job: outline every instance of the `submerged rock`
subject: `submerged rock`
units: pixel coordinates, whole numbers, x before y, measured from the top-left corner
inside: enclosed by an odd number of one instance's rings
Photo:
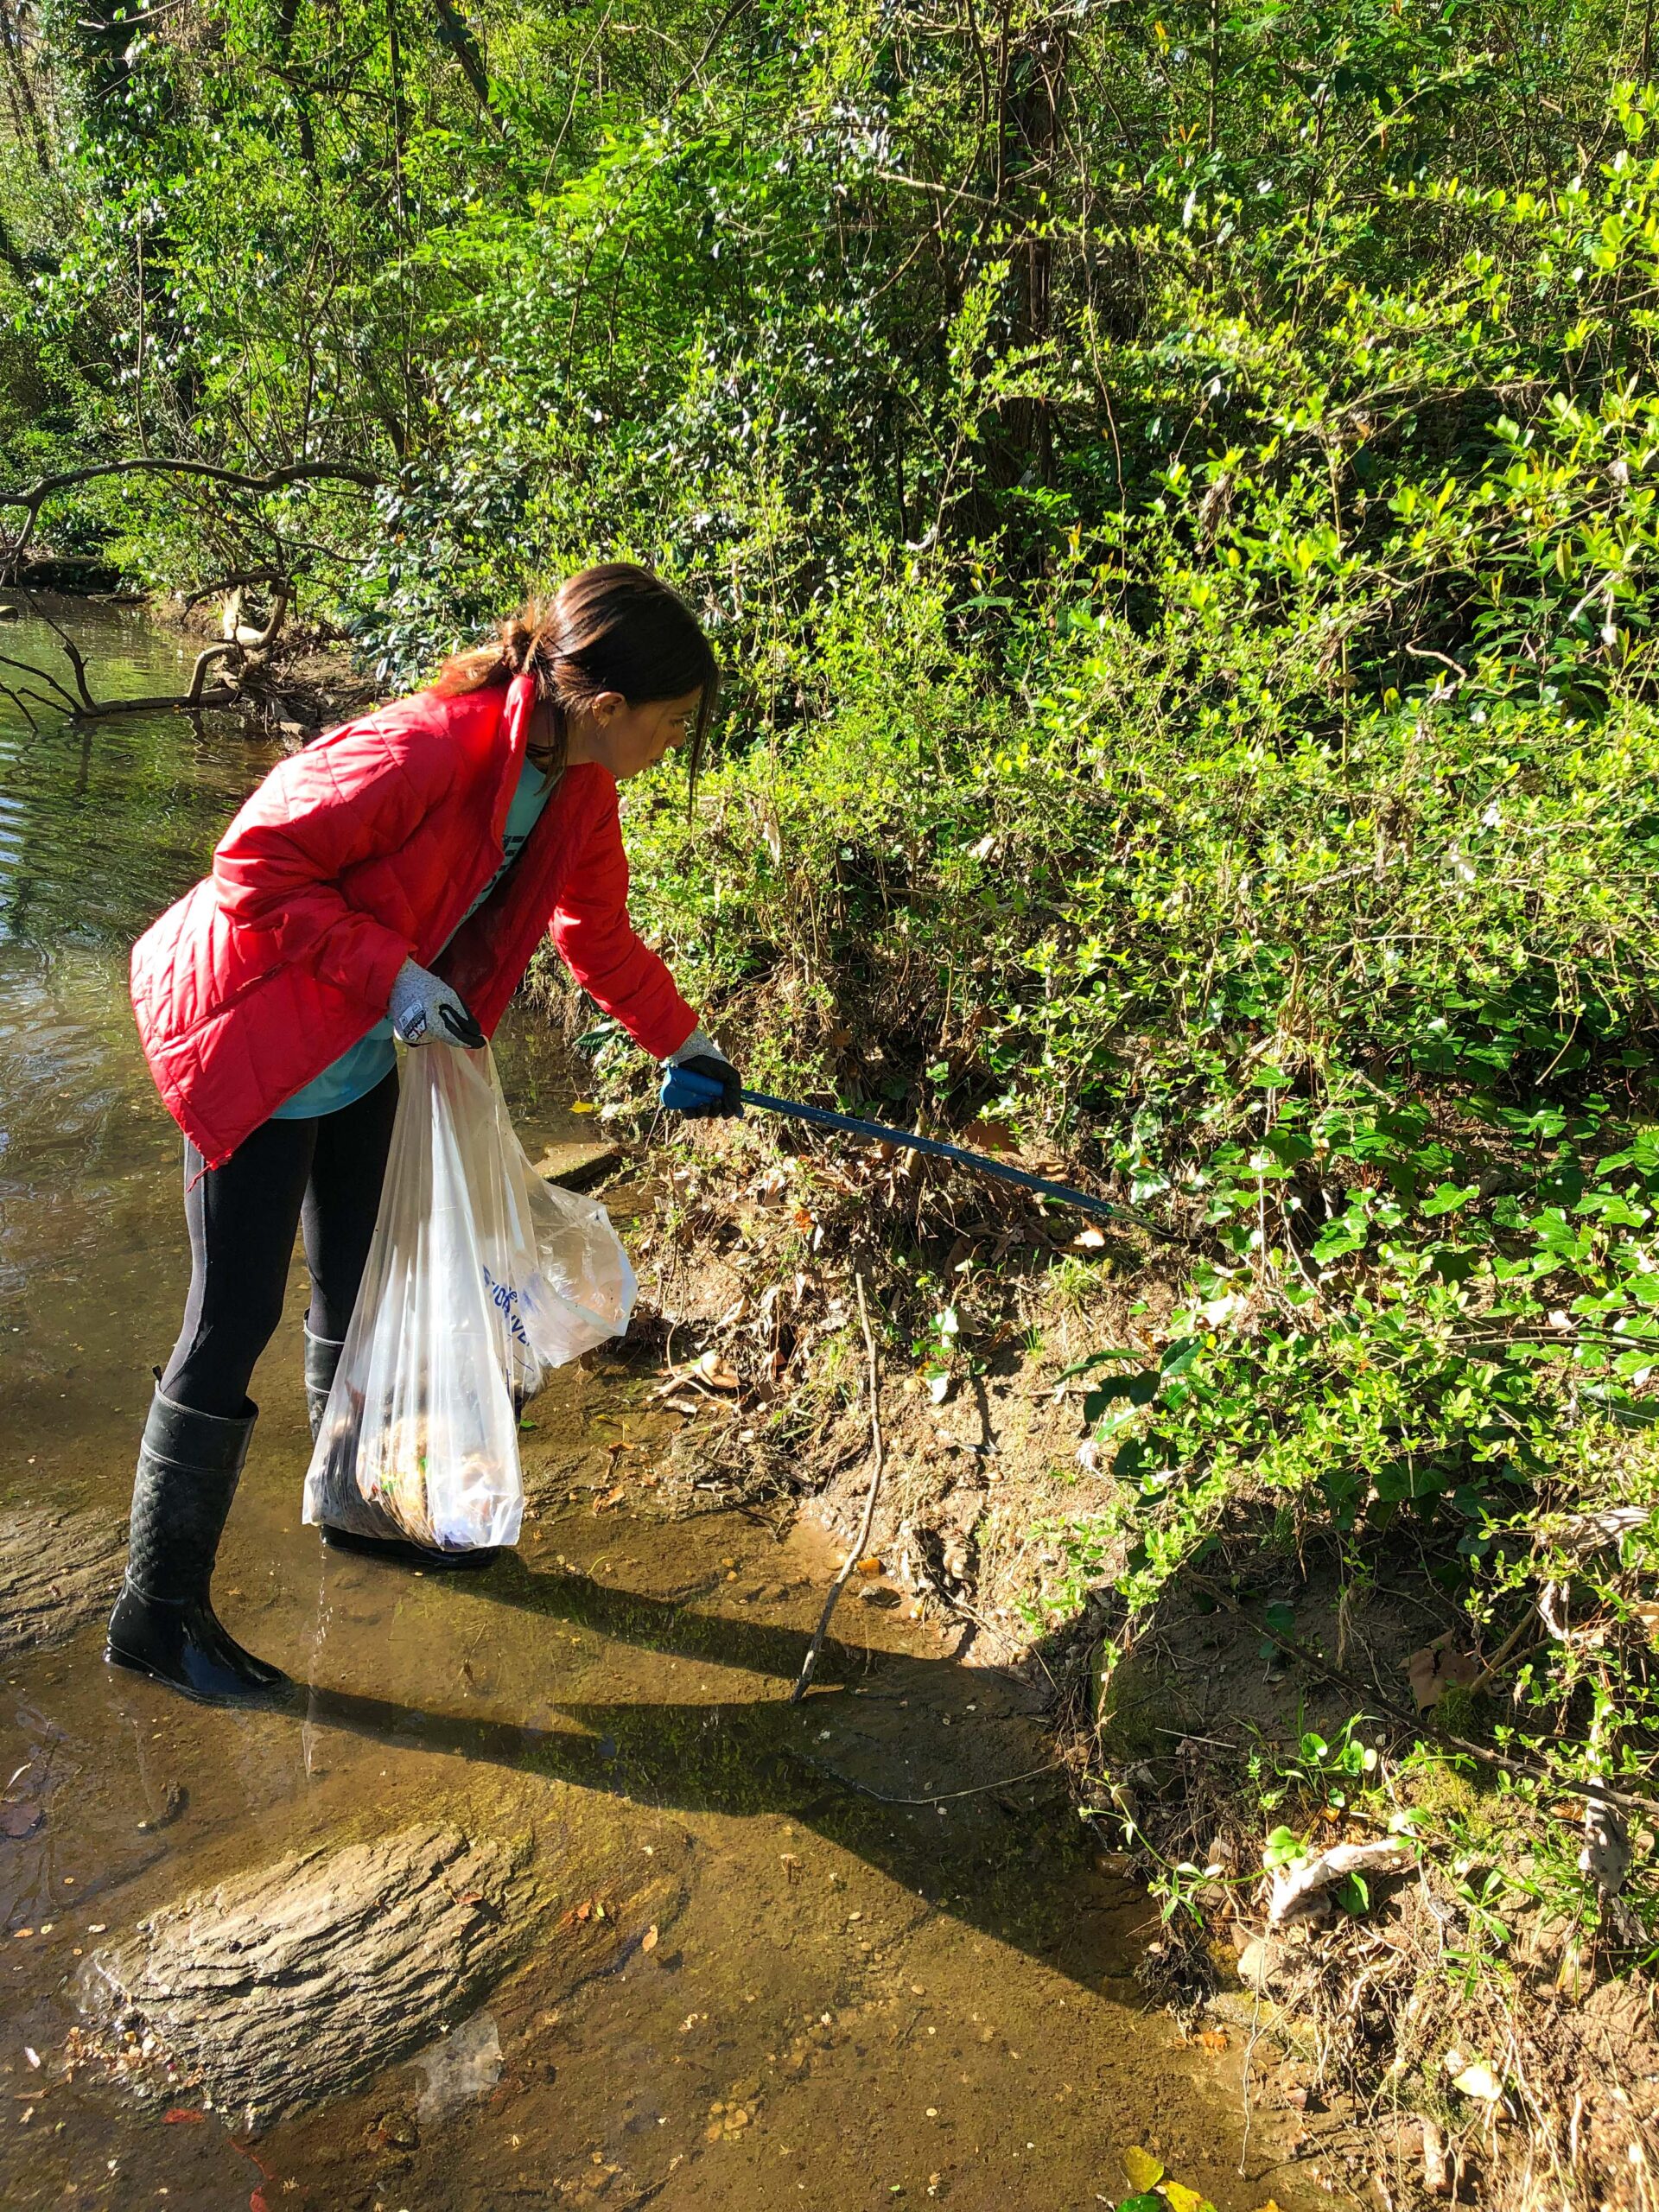
[[[0,1656],[61,1643],[88,1621],[106,1613],[120,1585],[126,1552],[126,1522],[97,1512],[60,1507],[22,1506],[0,1511]]]
[[[141,2022],[162,2056],[204,2082],[215,2105],[234,2120],[260,2126],[362,2084],[467,2013],[520,1956],[536,1921],[525,1874],[528,1850],[488,1839],[474,1840],[454,1825],[414,1827],[371,1842],[295,1855],[164,1907],[124,1942],[96,1956],[81,1993],[86,2009],[128,2031]]]

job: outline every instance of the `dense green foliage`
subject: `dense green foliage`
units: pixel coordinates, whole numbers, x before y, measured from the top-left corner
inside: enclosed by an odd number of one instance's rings
[[[1159,1364],[1102,1354],[1102,1494],[1061,1531],[1060,1607],[1133,1538],[1129,1592],[1145,1603],[1241,1493],[1336,1527],[1351,1560],[1408,1510],[1436,1535],[1471,1607],[1506,1626],[1549,1512],[1651,1497],[1649,1369],[1659,1354],[1659,1156],[1652,1126],[1659,831],[1654,637],[1659,194],[1646,30],[1594,2],[1135,7],[875,3],[598,9],[187,0],[132,27],[107,0],[8,10],[1,435],[14,480],[80,458],[172,452],[260,471],[311,458],[369,467],[380,491],[308,485],[262,499],[140,474],[83,486],[47,510],[48,538],[107,550],[138,582],[198,585],[234,569],[278,568],[397,684],[524,589],[602,552],[649,556],[703,607],[732,674],[719,747],[693,808],[671,787],[631,807],[640,909],[760,1073],[948,1127],[991,1115],[1163,1210],[1194,1243]],[[1640,1529],[1599,1553],[1580,1534],[1548,1560],[1600,1640],[1547,1639],[1509,1711],[1572,1774],[1643,1771],[1659,1747],[1632,1597],[1652,1542]],[[620,1086],[636,1064],[600,1036],[601,1071]]]

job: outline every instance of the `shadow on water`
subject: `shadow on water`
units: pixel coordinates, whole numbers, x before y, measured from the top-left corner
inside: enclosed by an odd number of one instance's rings
[[[1086,1853],[1075,1821],[1055,1831],[1052,1815],[1065,1804],[1051,1745],[1016,1710],[1005,1712],[990,1774],[979,1773],[987,1747],[930,1755],[924,1789],[901,1770],[916,1764],[918,1725],[946,1726],[994,1701],[999,1683],[989,1669],[967,1674],[951,1662],[826,1642],[813,1694],[798,1706],[786,1700],[810,1640],[807,1631],[698,1613],[634,1592],[607,1589],[585,1576],[538,1573],[510,1558],[467,1586],[469,1596],[597,1630],[613,1642],[660,1654],[672,1653],[772,1679],[775,1694],[713,1702],[553,1700],[574,1726],[562,1728],[436,1710],[334,1688],[304,1692],[306,1717],[390,1745],[423,1749],[607,1793],[653,1808],[737,1815],[785,1815],[826,1835],[918,1895],[936,1891],[944,1847],[936,1823],[946,1808],[991,1815],[973,1823],[976,1851],[983,1851],[989,1825],[1040,1825],[1052,1874],[1083,1872]],[[832,1714],[843,1744],[836,1761],[814,1755],[804,1744]],[[1014,1942],[1003,1897],[987,1897],[984,1927]],[[958,1896],[956,1916],[979,1925],[974,1895]],[[1036,1937],[1046,1956],[1052,1933]],[[855,1696],[836,1694],[856,1680]]]

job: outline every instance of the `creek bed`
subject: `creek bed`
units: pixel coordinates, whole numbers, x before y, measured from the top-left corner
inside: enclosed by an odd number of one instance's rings
[[[652,1513],[643,1475],[666,1427],[638,1370],[601,1355],[554,1379],[524,1440],[531,1510],[519,1552],[479,1576],[422,1578],[323,1550],[298,1518],[307,1442],[300,1352],[303,1262],[253,1392],[263,1410],[215,1584],[226,1623],[302,1686],[293,1711],[241,1713],[198,1709],[101,1663],[101,1625],[150,1377],[176,1329],[187,1279],[177,1137],[143,1071],[125,999],[130,938],[202,870],[219,830],[276,753],[226,718],[29,726],[0,700],[0,1592],[14,1591],[0,1669],[0,2202],[23,2205],[453,2209],[592,2202],[760,2212],[925,2201],[1027,2212],[1117,2202],[1131,2144],[1229,2212],[1319,2195],[1274,2126],[1257,2123],[1241,2164],[1240,2053],[1199,2050],[1135,2000],[1146,1907],[1094,1863],[1020,1682],[953,1662],[937,1635],[896,1611],[845,1603],[813,1697],[786,1702],[833,1564],[821,1535],[718,1511],[675,1522]],[[534,1154],[573,1158],[593,1130],[563,1109],[570,1081],[550,1042],[510,1017],[501,1049],[508,1094]],[[106,689],[170,687],[189,649],[129,613],[73,611]],[[48,632],[9,625],[7,651],[48,655]],[[621,1440],[626,1498],[597,1514]]]

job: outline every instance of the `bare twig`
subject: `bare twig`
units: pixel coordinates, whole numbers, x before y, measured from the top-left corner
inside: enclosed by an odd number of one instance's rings
[[[37,605],[32,594],[26,594],[32,614],[45,623],[55,634],[73,670],[82,709],[95,712],[98,706],[87,683],[85,659],[73,639],[60,624]]]
[[[24,702],[24,693],[21,693],[7,684],[0,682],[0,695],[11,700],[28,721],[32,731],[38,733],[38,726],[32,713]],[[40,699],[41,695],[29,690],[27,696]]]
[[[48,671],[41,669],[32,663],[21,660],[7,654],[0,654],[0,664],[17,669],[47,684],[58,695],[57,703],[64,709],[71,713],[76,712],[77,702],[63,685]]]
[[[676,104],[700,77],[715,48],[729,28],[748,6],[750,0],[731,0],[709,32],[696,61],[675,88],[671,99]]]
[[[829,1592],[789,1701],[798,1702],[805,1694],[823,1647],[837,1600],[862,1555],[870,1535],[883,1471],[884,1449],[880,1421],[878,1362],[874,1341],[868,1318],[862,1273],[856,1273],[855,1278],[860,1316],[868,1360],[873,1468],[862,1518],[855,1538]]]
[[[887,1805],[901,1807],[923,1807],[994,1792],[1059,1770],[1066,1763],[1062,1759],[1051,1760],[1039,1767],[994,1781],[944,1792],[917,1796],[893,1796],[879,1790],[817,1759],[803,1757],[802,1763],[828,1776],[853,1792]]]
[[[286,573],[273,568],[266,567],[236,570],[197,587],[183,596],[181,603],[185,608],[193,608],[205,600],[244,587],[262,585],[283,588],[286,595],[291,596],[294,589],[293,579]]]
[[[1468,671],[1446,655],[1434,649],[1424,648],[1408,644],[1403,650],[1411,657],[1438,661],[1452,671],[1463,681],[1468,681]]]
[[[1481,1692],[1505,1664],[1533,1625],[1535,1613],[1530,1609],[1471,1683],[1468,1685],[1465,1694],[1470,1700]]]

